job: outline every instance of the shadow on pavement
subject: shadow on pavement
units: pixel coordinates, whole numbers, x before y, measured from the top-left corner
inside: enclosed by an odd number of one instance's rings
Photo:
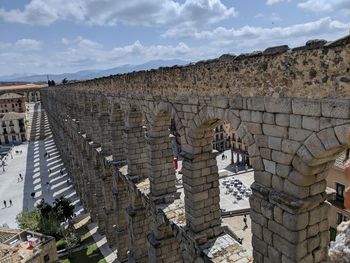
[[[25,172],[23,203],[23,211],[31,211],[40,201],[43,197],[47,203],[52,204],[56,198],[63,196],[69,199],[71,203],[75,205],[75,213],[78,214],[83,210],[81,203],[70,181],[62,162],[62,160],[54,142],[45,111],[41,109],[40,103],[36,103],[34,107],[34,111],[32,115],[31,124],[31,129],[29,137],[27,161]],[[34,192],[34,198],[32,196]]]

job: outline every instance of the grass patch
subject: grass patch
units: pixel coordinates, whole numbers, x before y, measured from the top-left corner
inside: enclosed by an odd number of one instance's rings
[[[91,235],[87,226],[85,224],[77,229],[76,228],[76,233],[80,241],[80,245],[85,246],[83,245],[87,245],[87,247],[83,250],[71,253],[71,257],[70,258],[66,257],[68,256],[60,258],[60,263],[107,263],[104,259],[104,258],[94,241],[92,236]]]
[[[65,240],[61,239],[56,242],[56,246],[57,250],[61,250],[65,248],[66,248],[67,243],[66,242]]]
[[[95,256],[87,255],[89,248],[73,253],[72,254],[70,258],[62,258],[60,261],[60,263],[103,263],[107,263],[100,252],[96,246],[96,250],[92,250],[94,255]]]

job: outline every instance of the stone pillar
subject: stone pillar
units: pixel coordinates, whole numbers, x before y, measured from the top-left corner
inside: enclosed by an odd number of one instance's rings
[[[148,166],[145,149],[145,132],[142,126],[142,116],[140,112],[131,110],[128,114],[127,119],[125,126],[124,133],[124,144],[125,148],[124,150],[127,161],[128,167],[128,176],[136,180],[142,179],[147,177],[148,173]]]
[[[112,154],[112,150],[111,133],[111,128],[109,122],[110,117],[108,113],[100,113],[98,119],[100,133],[99,137],[101,145],[103,152],[104,155],[107,156]]]
[[[115,226],[116,222],[115,215],[116,217],[115,210],[115,202],[113,196],[113,184],[114,186],[113,179],[114,181],[113,174],[113,167],[110,167],[111,163],[109,163],[104,167],[103,168],[103,176],[102,180],[103,186],[103,190],[102,190],[104,198],[104,210],[106,230],[106,236],[108,243],[110,247],[114,247],[116,244],[116,237]]]
[[[126,184],[122,180],[120,177],[121,176],[119,171],[117,171],[117,180],[115,181],[114,196],[116,203],[116,209],[115,213],[116,219],[116,225],[117,247],[117,254],[119,262],[126,262],[128,259],[128,238],[127,219],[127,215],[126,210],[128,206],[129,201],[128,192],[128,188]]]
[[[111,141],[111,145],[112,149],[111,149],[113,157],[113,160],[118,161],[124,160],[125,158],[123,138],[124,124],[123,114],[118,104],[114,104],[112,108],[112,109],[109,122],[110,122]]]
[[[148,241],[149,245],[149,262],[161,263],[165,262],[170,263],[178,263],[183,262],[181,250],[178,241],[174,237],[173,231],[171,226],[168,220],[165,215],[161,212],[157,213],[157,209],[151,209],[150,224],[151,232],[147,236]]]
[[[130,201],[129,199],[130,205],[127,209],[128,218],[129,250],[128,258],[129,262],[135,262],[139,263],[148,262],[148,257],[147,236],[149,229],[149,223],[147,211],[144,207],[140,196],[138,196],[136,192],[129,194]],[[130,187],[129,188],[129,192],[134,191]]]
[[[106,220],[105,207],[103,188],[103,184],[102,179],[103,175],[103,171],[97,159],[96,161],[96,156],[94,156],[95,161],[94,159],[93,161],[94,163],[92,167],[92,175],[94,186],[95,191],[93,192],[95,196],[96,200],[96,204],[97,218],[99,227],[98,231],[99,230],[100,234],[104,235],[106,232]]]
[[[195,156],[191,156],[185,152],[183,162],[183,180],[185,196],[186,217],[187,225],[194,233],[198,233],[202,231],[210,228],[212,229],[221,224],[220,198],[219,181],[218,171],[215,158],[217,154],[208,152]],[[203,159],[205,155],[208,159]]]
[[[173,158],[174,158],[170,140],[168,128],[161,125],[157,126],[151,125],[150,129],[147,133],[147,137],[146,141],[147,147],[146,146],[147,151],[149,166],[149,172],[150,188],[151,196],[156,203],[172,202],[175,198],[175,194],[177,190],[175,185],[176,179],[175,171],[173,165]],[[170,120],[169,123],[170,126]]]
[[[92,134],[93,132],[92,128],[90,124],[90,119],[91,111],[90,102],[84,95],[79,101],[80,106],[83,110],[84,109],[80,115],[80,118],[79,123],[81,131],[86,134],[86,139],[91,139]]]

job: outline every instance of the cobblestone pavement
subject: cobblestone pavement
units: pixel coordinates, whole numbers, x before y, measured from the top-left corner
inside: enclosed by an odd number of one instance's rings
[[[47,203],[52,203],[57,198],[61,196],[67,197],[76,207],[77,215],[83,211],[81,204],[71,183],[70,182],[63,166],[62,160],[53,140],[46,114],[41,108],[40,102],[35,104],[30,103],[27,117],[29,122],[28,129],[30,129],[30,141],[14,147],[7,157],[5,171],[0,171],[0,208],[0,225],[6,225],[13,228],[17,227],[15,219],[16,215],[22,211],[31,211],[43,197]],[[7,201],[7,207],[9,204],[9,200],[12,200],[13,205],[4,209],[3,199]],[[24,176],[22,181],[17,181],[20,173]],[[44,157],[46,152],[50,156]],[[30,197],[33,192],[35,197]]]

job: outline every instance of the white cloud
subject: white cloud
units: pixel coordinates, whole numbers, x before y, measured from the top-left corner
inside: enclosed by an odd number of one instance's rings
[[[21,39],[15,42],[15,47],[17,50],[24,51],[31,51],[40,50],[42,45],[43,44],[39,41],[32,39]]]
[[[0,42],[0,48],[3,50],[0,53],[0,71],[3,75],[15,73],[25,73],[29,71],[38,73],[57,72],[72,72],[84,69],[103,69],[125,64],[139,64],[156,59],[183,59],[194,58],[196,53],[192,48],[188,47],[185,43],[181,42],[175,45],[144,45],[139,41],[123,46],[111,48],[105,48],[99,43],[79,36],[73,39],[64,38],[64,42],[68,44],[63,50],[54,52],[50,51],[48,54],[35,52],[26,52],[13,43],[4,43]],[[26,41],[16,41],[23,44]],[[12,50],[8,48],[12,46]]]
[[[81,22],[97,25],[113,25],[120,23],[131,25],[140,25],[153,26],[158,25],[163,26],[174,26],[180,24],[189,24],[193,26],[198,26],[217,22],[236,15],[234,8],[230,8],[226,6],[219,0],[186,0],[182,3],[172,0],[103,0],[77,0],[73,1],[69,0],[32,0],[21,10],[17,9],[9,10],[0,9],[0,18],[7,22],[40,25],[49,25],[56,21],[70,19]]]
[[[298,4],[298,7],[309,11],[318,12],[322,12],[341,11],[345,11],[346,13],[350,13],[350,1],[348,0],[308,0],[304,1]]]
[[[283,1],[284,0],[267,0],[266,3],[268,5],[273,5]]]
[[[20,39],[13,43],[7,42],[0,42],[0,50],[15,51],[25,52],[26,51],[37,51],[41,50],[42,44],[41,42],[33,39],[29,39],[23,38],[24,39]]]
[[[236,48],[243,47],[247,49],[249,47],[262,47],[267,45],[282,44],[299,45],[312,38],[318,38],[323,37],[330,38],[346,34],[350,25],[350,23],[345,23],[326,17],[318,20],[302,24],[297,24],[285,27],[275,27],[269,28],[248,26],[247,25],[237,29],[231,28],[218,27],[211,31],[198,31],[194,29],[175,29],[169,30],[162,36],[170,38],[187,37],[209,40],[212,45],[225,47],[226,46],[231,46]]]

